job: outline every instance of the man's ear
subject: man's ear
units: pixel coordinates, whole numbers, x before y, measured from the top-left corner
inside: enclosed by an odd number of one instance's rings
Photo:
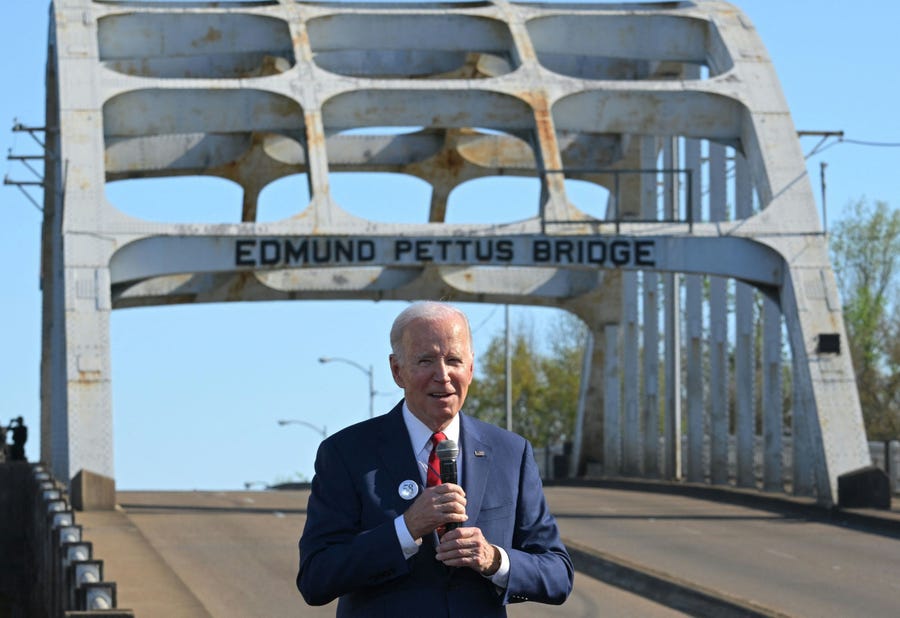
[[[389,362],[393,378],[398,387],[405,388],[403,382],[402,378],[400,374],[400,364],[398,358],[393,354],[389,354]]]

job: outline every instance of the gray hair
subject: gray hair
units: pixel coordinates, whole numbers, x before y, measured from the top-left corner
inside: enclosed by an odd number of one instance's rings
[[[393,355],[400,357],[402,337],[405,330],[413,321],[421,319],[428,320],[436,320],[449,317],[457,317],[461,318],[466,327],[470,349],[473,349],[471,328],[466,314],[459,309],[443,302],[431,301],[421,301],[412,304],[401,312],[394,320],[390,333],[390,342]]]

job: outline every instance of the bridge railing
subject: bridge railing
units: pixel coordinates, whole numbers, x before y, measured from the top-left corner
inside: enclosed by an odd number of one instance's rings
[[[605,220],[615,222],[615,233],[620,234],[622,223],[688,223],[689,231],[693,231],[693,224],[704,220],[704,212],[699,208],[700,198],[694,191],[703,187],[694,179],[700,170],[685,168],[657,168],[635,169],[600,168],[580,168],[569,167],[559,170],[540,170],[542,176],[561,175],[568,179],[595,181],[609,190],[608,211],[605,215]],[[629,200],[627,189],[623,186],[630,178],[661,187],[669,186],[673,188],[669,194],[659,190],[656,207],[647,209],[643,212],[628,212],[624,206]],[[543,218],[543,225],[552,224],[581,223],[582,221],[563,221]]]
[[[890,441],[869,441],[869,447],[873,464],[885,471],[888,476],[892,493],[900,497],[900,439]],[[535,447],[534,453],[541,476],[544,480],[568,478],[570,449],[569,445],[555,444],[548,447]],[[785,448],[783,454],[783,482],[785,486],[790,486],[794,477],[792,438],[784,435],[783,440]],[[764,464],[762,438],[756,437],[754,469],[757,483],[761,485],[764,481]],[[734,483],[737,476],[734,443],[734,436],[730,436],[731,446],[729,450],[729,480]],[[588,470],[588,476],[604,476],[602,469],[597,466]],[[686,436],[683,440],[683,448],[686,447]],[[707,443],[705,451],[709,448]]]
[[[15,572],[7,581],[14,580],[14,589],[0,590],[6,596],[15,616],[18,610],[36,618],[52,618],[74,616],[133,617],[133,611],[117,609],[117,593],[116,582],[104,580],[103,561],[94,556],[91,542],[84,538],[82,526],[78,525],[64,486],[39,464],[7,463],[0,466],[0,494],[5,498],[6,506],[0,513],[2,528],[8,532],[0,538],[4,557],[12,556]]]
[[[889,441],[870,441],[869,446],[873,464],[886,472],[888,476],[892,493],[896,495],[900,495],[900,440],[893,440]]]

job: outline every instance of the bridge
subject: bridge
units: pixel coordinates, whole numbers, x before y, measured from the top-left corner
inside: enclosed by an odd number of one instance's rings
[[[556,306],[577,315],[590,329],[571,472],[681,479],[809,495],[827,506],[840,501],[839,481],[856,497],[872,484],[870,460],[834,276],[798,141],[773,68],[749,19],[727,2],[601,5],[518,4],[505,1],[453,5],[316,4],[282,1],[151,6],[81,0],[57,0],[53,6],[49,49],[43,263],[42,459],[66,483],[83,471],[114,495],[109,312],[126,307],[249,300],[442,298],[463,301]],[[105,197],[106,182],[183,174],[228,178],[244,189],[240,218],[213,224],[147,222],[128,215]],[[360,219],[333,198],[328,175],[336,171],[404,173],[428,181],[433,191],[420,220],[396,224]],[[469,225],[448,218],[448,195],[466,181],[504,175],[534,177],[541,192],[515,219]],[[258,193],[273,180],[299,174],[306,178],[311,199],[277,222],[258,220]],[[572,181],[607,189],[606,208],[594,216],[573,201]],[[790,375],[790,405],[783,396],[785,371]],[[785,484],[786,451],[793,466]]]
[[[847,509],[827,511],[811,499],[770,496],[747,490],[660,481],[583,480],[544,487],[577,570],[573,595],[560,607],[525,604],[509,607],[513,617],[675,616],[760,617],[810,616],[837,617],[855,615],[896,616],[900,566],[900,510]],[[54,541],[32,533],[22,540],[17,523],[6,518],[12,500],[2,502],[0,544],[8,557],[20,559],[27,566],[16,571],[16,559],[0,564],[0,613],[9,610],[4,601],[31,587],[22,579],[27,571],[41,586],[33,605],[22,604],[31,616],[58,615],[42,609],[76,591],[82,602],[91,594],[97,605],[69,606],[88,610],[80,616],[123,618],[133,616],[237,617],[252,616],[334,616],[334,602],[323,607],[306,607],[293,584],[298,562],[296,540],[304,525],[308,488],[269,491],[190,492],[130,491],[117,494],[118,509],[83,511],[53,529],[52,539],[81,535],[55,548]],[[66,520],[67,511],[36,508],[37,522],[44,513]],[[0,465],[0,492],[8,489],[9,470]],[[58,553],[65,564],[46,560]]]
[[[576,478],[643,478],[812,501],[821,508],[891,506],[887,479],[871,464],[834,275],[799,144],[776,74],[749,19],[727,2],[604,4],[524,4],[502,0],[453,4],[323,4],[280,1],[147,4],[57,0],[52,4],[48,65],[42,273],[41,459],[87,517],[102,517],[118,504],[113,457],[109,316],[116,309],[186,303],[318,299],[409,300],[425,298],[559,307],[577,315],[590,329],[569,476]],[[228,178],[244,190],[240,216],[215,223],[149,222],[127,214],[105,196],[108,182],[185,175]],[[404,174],[427,181],[432,194],[417,220],[390,224],[357,217],[333,196],[329,177],[336,172]],[[500,176],[531,177],[541,190],[515,217],[478,225],[453,219],[450,193],[465,182]],[[260,219],[257,198],[268,184],[295,174],[305,178],[311,199],[277,222]],[[577,181],[604,188],[608,199],[599,213],[575,199]]]

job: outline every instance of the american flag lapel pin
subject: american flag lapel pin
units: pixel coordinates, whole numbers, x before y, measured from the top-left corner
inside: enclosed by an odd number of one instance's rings
[[[485,456],[485,452],[482,450],[475,450],[474,452],[474,456],[477,457],[483,457]]]

